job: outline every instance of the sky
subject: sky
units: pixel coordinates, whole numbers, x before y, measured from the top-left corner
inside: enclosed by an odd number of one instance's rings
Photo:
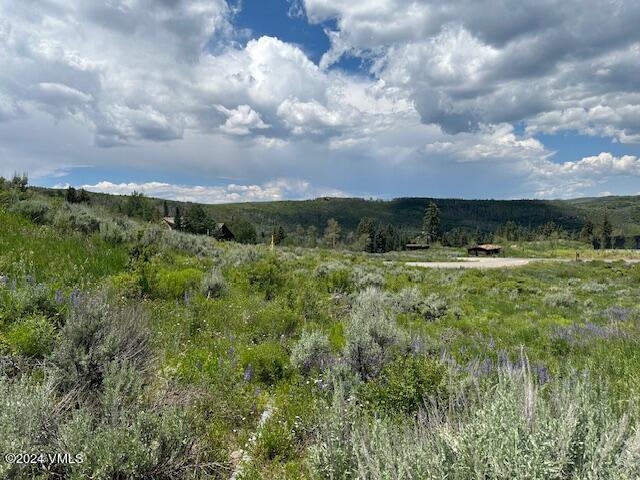
[[[565,198],[585,196],[640,194],[640,3],[636,0],[357,0],[23,0],[0,0],[0,176],[26,171],[32,184],[125,194],[135,190],[156,197],[211,203],[313,198],[321,196],[353,196],[383,198],[410,196],[477,198]]]

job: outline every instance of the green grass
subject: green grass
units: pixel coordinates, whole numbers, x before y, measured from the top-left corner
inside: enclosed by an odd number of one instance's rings
[[[45,282],[57,286],[72,286],[80,288],[93,284],[105,277],[121,271],[127,262],[127,251],[124,246],[112,247],[98,237],[90,237],[80,234],[64,235],[49,226],[36,225],[25,219],[7,213],[0,208],[0,270],[1,274],[14,278],[32,276],[39,282]]]
[[[549,452],[566,444],[549,434],[562,419],[559,431],[573,433],[568,411],[552,401],[563,396],[599,425],[589,442],[622,424],[621,412],[628,412],[631,429],[638,415],[628,403],[640,394],[640,266],[616,262],[541,262],[514,269],[485,270],[431,270],[404,266],[407,260],[444,260],[464,254],[459,248],[377,255],[320,249],[278,248],[197,243],[204,239],[164,237],[151,229],[132,243],[109,245],[99,236],[57,230],[0,210],[0,273],[9,279],[0,284],[0,354],[11,357],[13,368],[3,372],[0,386],[6,390],[6,414],[0,413],[0,430],[15,448],[46,448],[16,428],[19,399],[28,394],[38,413],[57,412],[46,431],[75,445],[95,435],[101,441],[87,451],[93,457],[81,473],[101,479],[100,466],[115,468],[118,453],[135,447],[135,456],[126,457],[127,476],[139,476],[165,461],[178,478],[195,471],[197,478],[228,478],[234,466],[231,454],[248,448],[253,459],[245,468],[245,478],[319,478],[342,461],[365,478],[387,478],[414,454],[418,465],[437,479],[447,462],[425,466],[435,449],[441,452],[459,445],[467,453],[451,466],[455,478],[513,478],[524,473],[510,459],[510,449],[499,450],[500,435],[512,434],[526,445],[520,458],[552,463]],[[69,342],[60,338],[76,308],[68,294],[76,288],[87,298],[99,291],[106,298],[104,319],[118,318],[131,307],[148,328],[151,353],[142,373],[131,372],[110,356],[92,407],[70,407],[47,389],[51,362]],[[577,244],[560,241],[506,246],[510,255],[573,258]],[[321,331],[323,366],[298,370],[289,357],[304,348],[302,334]],[[527,381],[536,386],[536,405],[543,413],[534,436],[527,435],[519,405]],[[343,387],[349,399],[349,416],[332,417],[331,409],[341,406],[332,394]],[[483,438],[497,450],[478,464],[469,456]],[[224,292],[208,298],[203,284],[213,268]],[[489,424],[500,417],[492,403],[503,405],[511,423],[501,430]],[[524,352],[531,372],[526,382],[515,373]],[[360,360],[374,366],[365,377],[352,367]],[[178,462],[163,446],[179,444],[183,463]],[[370,359],[373,350],[356,351],[359,344],[380,347],[380,355]],[[274,411],[262,428],[258,423],[267,405]],[[115,329],[104,350],[127,332]],[[508,469],[482,470],[492,459]],[[15,478],[30,478],[31,470],[14,470]],[[426,412],[439,418],[438,425],[422,420]],[[338,440],[321,453],[327,434]],[[71,362],[80,354],[70,350],[64,358]],[[547,470],[530,478],[572,478],[567,476],[545,477]],[[75,333],[80,353],[84,333]],[[549,448],[531,446],[542,438]],[[590,388],[600,395],[595,400],[586,393]],[[329,421],[344,420],[347,430]],[[601,453],[595,446],[588,463]],[[366,338],[354,325],[369,329]],[[404,445],[403,455],[392,445]],[[600,259],[616,259],[605,252]]]

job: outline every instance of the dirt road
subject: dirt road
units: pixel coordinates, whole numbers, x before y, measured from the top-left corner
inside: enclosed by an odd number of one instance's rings
[[[530,258],[514,258],[492,257],[478,257],[468,258],[462,257],[455,260],[457,261],[443,262],[407,262],[406,266],[412,266],[430,268],[455,269],[484,269],[501,268],[523,266],[540,259]]]
[[[458,257],[455,261],[445,262],[407,262],[406,266],[412,266],[428,268],[455,269],[482,269],[509,268],[527,265],[532,262],[540,261],[555,262],[567,262],[574,261],[569,259],[547,258],[520,258],[498,257]],[[628,263],[640,263],[639,259],[623,259]],[[604,259],[605,262],[611,262],[615,260]],[[583,260],[587,262],[592,260]]]

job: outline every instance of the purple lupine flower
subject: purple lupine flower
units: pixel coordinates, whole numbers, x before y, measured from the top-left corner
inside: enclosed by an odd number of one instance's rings
[[[603,316],[611,322],[620,322],[625,321],[631,316],[632,310],[628,308],[625,308],[614,306],[607,309],[603,312]]]
[[[498,362],[501,367],[508,367],[510,366],[510,362],[506,352],[502,351],[498,353]]]
[[[233,358],[235,353],[235,348],[231,345],[228,350],[228,354],[229,358]]]
[[[254,394],[256,397],[260,396],[261,392],[261,388],[260,387],[256,387],[255,392],[254,390]]]
[[[183,298],[185,305],[188,305],[190,302],[190,297],[189,293],[185,291],[183,297]]]
[[[243,376],[244,380],[248,382],[249,381],[252,379],[253,373],[253,369],[252,364],[248,364],[244,371],[244,375]]]
[[[490,350],[494,350],[496,345],[493,336],[491,336],[488,343],[488,346]]]
[[[70,297],[71,303],[75,306],[77,306],[80,300],[81,293],[78,289],[75,289],[71,292]]]
[[[546,366],[542,364],[537,364],[533,367],[537,375],[540,385],[544,385],[546,383],[550,380],[550,375],[548,370]]]
[[[59,289],[57,289],[55,293],[55,302],[58,304],[62,304],[64,301],[64,297],[63,292]]]
[[[2,283],[4,285],[8,285],[9,281],[9,279],[8,277],[4,275],[0,275],[0,283]]]
[[[28,275],[26,278],[27,283],[32,286],[35,284],[35,279],[32,275]]]
[[[491,358],[486,358],[481,362],[480,367],[480,373],[485,376],[490,374],[493,370],[494,366],[493,361]]]

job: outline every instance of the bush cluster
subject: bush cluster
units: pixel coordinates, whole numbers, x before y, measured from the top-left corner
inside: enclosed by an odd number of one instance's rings
[[[344,356],[349,365],[365,380],[376,377],[380,371],[396,354],[406,341],[405,337],[399,328],[390,312],[384,297],[378,289],[369,288],[358,295],[354,303],[353,309],[345,329],[345,341]]]
[[[292,347],[291,360],[292,365],[305,375],[315,371],[321,371],[331,366],[333,359],[330,342],[327,335],[318,331],[304,331],[297,343]]]

